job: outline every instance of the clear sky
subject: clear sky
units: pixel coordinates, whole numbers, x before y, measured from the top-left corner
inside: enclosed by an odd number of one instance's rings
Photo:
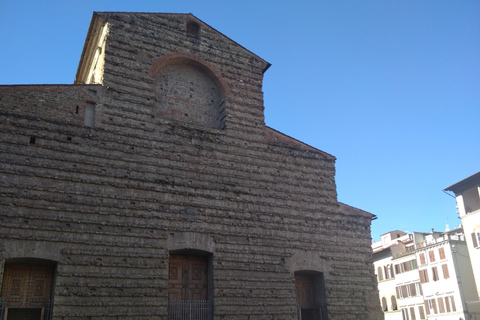
[[[72,84],[93,11],[175,12],[192,14],[272,64],[264,76],[265,112],[267,125],[337,157],[336,176],[338,200],[379,216],[372,224],[372,239],[379,242],[381,234],[393,230],[429,232],[431,227],[440,231],[461,223],[456,212],[454,198],[442,192],[444,188],[480,171],[480,2],[475,0],[348,0],[292,0],[192,1],[180,0],[129,1],[119,0],[0,0],[0,84]]]

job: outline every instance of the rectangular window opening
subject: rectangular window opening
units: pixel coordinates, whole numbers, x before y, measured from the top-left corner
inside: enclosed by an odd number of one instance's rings
[[[84,125],[87,127],[94,127],[95,113],[95,104],[93,103],[88,103],[85,110]]]

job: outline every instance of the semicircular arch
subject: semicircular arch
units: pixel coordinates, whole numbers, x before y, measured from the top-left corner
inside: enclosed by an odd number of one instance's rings
[[[228,88],[215,69],[206,62],[199,58],[188,54],[178,53],[162,57],[153,64],[149,73],[150,77],[154,79],[154,89],[156,97],[156,114],[161,117],[174,120],[179,120],[185,122],[217,129],[223,129],[225,125],[225,106],[228,93]]]

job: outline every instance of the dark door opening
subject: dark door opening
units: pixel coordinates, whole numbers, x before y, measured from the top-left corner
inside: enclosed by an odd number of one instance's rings
[[[203,320],[210,319],[212,304],[208,294],[209,284],[209,268],[208,257],[195,255],[171,255],[169,263],[168,298],[169,302],[168,313],[168,320]]]
[[[323,274],[318,272],[297,272],[295,275],[295,288],[297,305],[298,320],[327,320],[325,292]]]
[[[40,260],[29,260],[27,261],[6,263],[5,266],[1,295],[6,301],[5,312],[6,320],[15,320],[19,319],[26,320],[49,320],[51,316],[51,312],[52,302],[51,303],[54,276],[55,264],[52,262]]]

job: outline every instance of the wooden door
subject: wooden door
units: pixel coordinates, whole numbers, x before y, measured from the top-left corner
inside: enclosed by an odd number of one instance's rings
[[[316,298],[316,284],[314,276],[307,275],[301,274],[295,274],[295,289],[297,302],[298,316],[299,320],[322,320],[321,311],[319,305]]]
[[[52,296],[52,290],[54,271],[54,266],[50,265],[42,265],[30,263],[10,263],[5,265],[4,277],[1,296],[7,299],[7,319],[39,319]]]
[[[207,257],[200,256],[178,255],[171,255],[169,263],[169,281],[168,285],[169,291],[169,301],[190,300],[208,300],[208,285],[208,264]]]

